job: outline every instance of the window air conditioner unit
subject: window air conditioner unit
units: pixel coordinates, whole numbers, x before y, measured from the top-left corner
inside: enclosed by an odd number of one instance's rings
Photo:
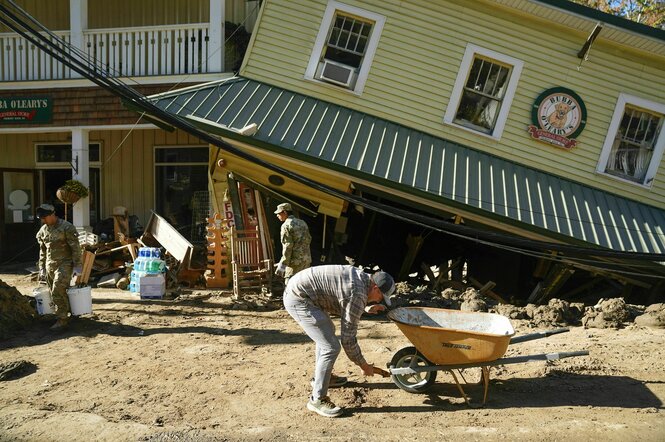
[[[323,66],[321,70],[320,79],[336,84],[341,85],[349,88],[355,77],[355,68],[350,66],[334,62],[327,59],[323,61]]]

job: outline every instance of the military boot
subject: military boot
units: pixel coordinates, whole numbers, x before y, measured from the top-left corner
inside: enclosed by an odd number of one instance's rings
[[[55,331],[62,331],[66,329],[68,327],[69,323],[69,318],[58,318],[58,319],[50,328],[50,330]]]

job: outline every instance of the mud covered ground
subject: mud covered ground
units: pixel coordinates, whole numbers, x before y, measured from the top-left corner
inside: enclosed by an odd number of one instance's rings
[[[389,379],[367,378],[342,353],[334,370],[352,380],[347,386],[329,391],[333,401],[347,409],[342,418],[329,420],[305,410],[313,362],[313,345],[284,310],[262,298],[252,297],[246,303],[234,303],[225,292],[191,292],[177,300],[142,301],[125,291],[93,289],[93,315],[78,318],[67,332],[55,334],[47,329],[53,320],[39,320],[0,343],[0,366],[25,360],[24,369],[0,383],[0,441],[228,441],[288,440],[292,441],[513,440],[561,441],[566,440],[665,441],[664,403],[665,397],[665,331],[626,322],[618,328],[571,327],[571,332],[509,346],[506,357],[560,351],[589,350],[591,355],[550,362],[535,362],[493,367],[487,404],[482,408],[470,407],[462,400],[449,373],[439,371],[437,383],[424,394],[411,394],[397,388]],[[383,367],[400,348],[410,345],[404,335],[384,316],[362,320],[358,337],[367,360]],[[29,296],[35,284],[20,274],[0,274],[0,279]],[[551,324],[525,319],[511,319],[518,335],[551,328]],[[483,394],[478,384],[465,387],[477,404]],[[479,369],[464,371],[467,381],[478,381]]]

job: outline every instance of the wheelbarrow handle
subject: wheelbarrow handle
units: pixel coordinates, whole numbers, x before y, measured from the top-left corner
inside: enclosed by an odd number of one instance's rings
[[[463,364],[437,365],[431,365],[397,368],[391,367],[389,370],[392,375],[406,375],[425,372],[445,370],[497,366],[495,365],[507,365],[519,363],[523,363],[541,361],[552,361],[566,358],[589,355],[589,350],[581,350],[579,351],[539,354],[502,358],[491,361],[485,361]]]
[[[561,328],[543,331],[514,337],[510,340],[509,344],[514,344],[548,337],[552,335],[567,332],[571,329],[565,327]]]
[[[552,361],[566,358],[589,355],[589,350],[581,350],[579,351],[551,353],[532,355],[510,357],[498,359],[492,362],[491,365],[506,365],[510,364],[540,361]]]

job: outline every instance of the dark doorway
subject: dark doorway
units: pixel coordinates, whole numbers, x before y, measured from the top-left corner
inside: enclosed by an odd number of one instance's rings
[[[65,219],[65,208],[63,203],[56,196],[57,189],[63,185],[68,180],[72,179],[72,174],[71,169],[49,169],[43,171],[43,197],[41,203],[46,203],[51,204],[55,207],[56,215],[61,218]],[[68,207],[66,219],[71,222],[72,220],[72,212],[71,207]]]
[[[0,201],[2,205],[2,215],[0,219],[0,262],[23,262],[37,259],[38,253],[35,235],[40,226],[39,221],[34,219],[35,206],[39,204],[38,184],[38,176],[34,170],[24,169],[0,169]]]

